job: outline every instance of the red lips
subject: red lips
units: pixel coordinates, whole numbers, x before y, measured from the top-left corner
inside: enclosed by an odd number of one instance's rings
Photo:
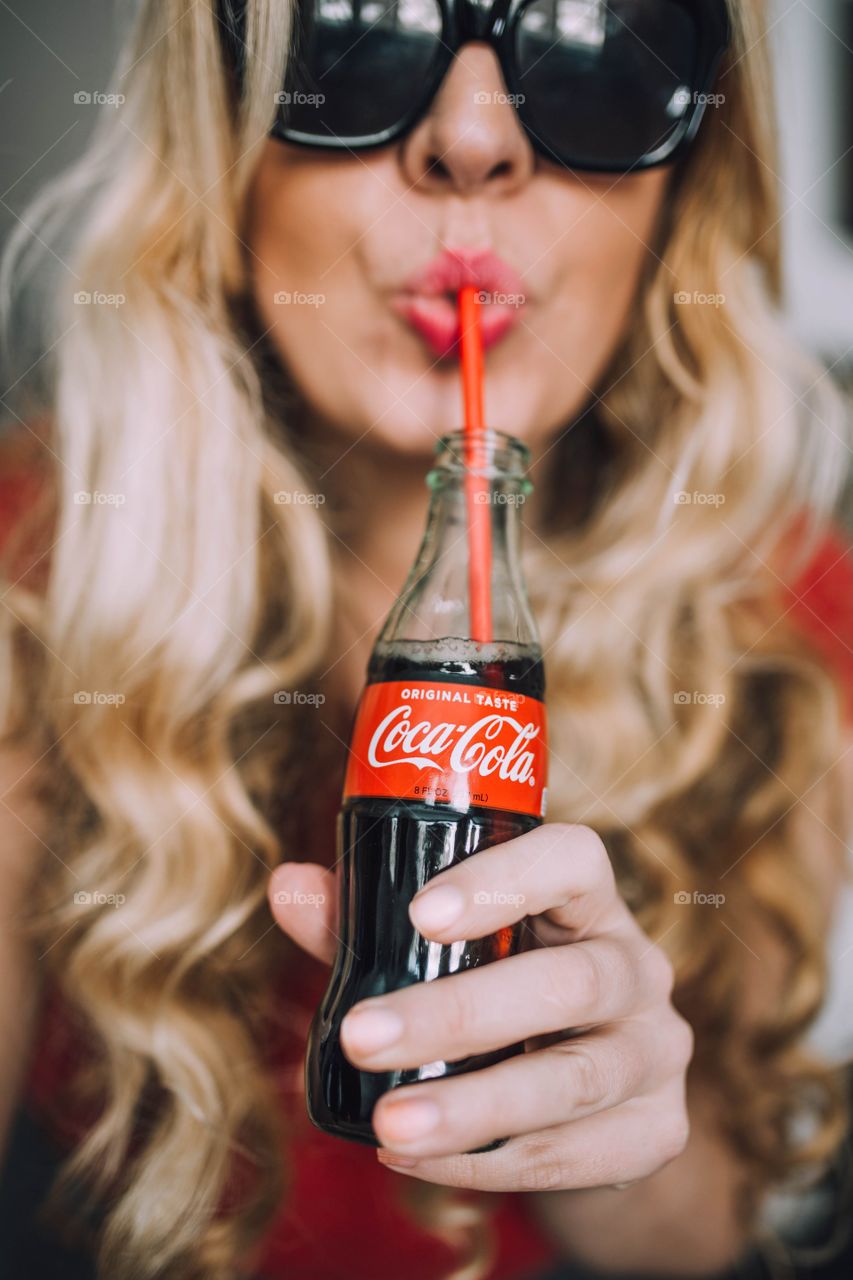
[[[452,250],[447,249],[413,274],[392,301],[392,308],[419,333],[437,357],[442,358],[456,354],[459,336],[456,294],[463,285],[474,285],[481,293],[481,332],[483,348],[488,349],[503,338],[519,319],[526,300],[520,277],[516,271],[491,251]]]

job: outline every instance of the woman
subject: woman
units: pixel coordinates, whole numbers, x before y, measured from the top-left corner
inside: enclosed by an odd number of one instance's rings
[[[44,1113],[69,1075],[81,1083],[60,1114],[71,1194],[92,1190],[102,1276],[230,1277],[247,1267],[272,1277],[523,1275],[552,1255],[618,1271],[709,1272],[735,1262],[756,1238],[767,1190],[830,1160],[845,1126],[838,1078],[803,1042],[825,990],[825,938],[842,873],[844,713],[838,642],[801,602],[805,582],[840,581],[846,545],[836,517],[848,459],[842,409],[827,377],[787,341],[778,315],[779,251],[763,3],[707,0],[531,5],[510,40],[473,7],[369,9],[303,5],[300,51],[285,75],[290,9],[282,0],[233,5],[145,0],[117,82],[126,102],[102,118],[89,153],[18,229],[6,276],[25,299],[41,240],[57,255],[46,395],[20,402],[22,468],[40,492],[7,539],[6,868],[11,916],[30,925],[6,930],[6,1007],[34,1009],[41,972],[41,1019],[9,1015],[8,1093],[14,1097],[31,1047],[26,1097]],[[364,1069],[415,1064],[527,1039],[528,1054],[485,1072],[386,1093],[374,1112],[379,1153],[308,1132],[299,1081],[305,1030],[335,944],[332,829],[350,721],[373,639],[409,568],[424,524],[426,468],[438,437],[459,422],[459,388],[447,302],[429,296],[457,271],[488,291],[523,295],[487,302],[486,417],[532,448],[537,499],[525,510],[526,573],[546,655],[552,747],[547,825],[442,876],[411,908],[428,938],[468,937],[471,892],[519,888],[538,946],[492,966],[362,1003],[344,1025],[345,1052]],[[490,930],[521,913],[496,905]],[[464,1155],[510,1132],[503,1148]]]

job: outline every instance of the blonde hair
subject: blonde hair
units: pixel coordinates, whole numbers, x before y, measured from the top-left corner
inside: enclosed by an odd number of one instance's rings
[[[50,572],[44,593],[10,582],[3,634],[11,658],[3,700],[8,734],[31,734],[54,764],[46,804],[54,822],[34,931],[45,945],[45,967],[94,1029],[103,1052],[96,1072],[103,1108],[66,1170],[111,1200],[99,1242],[101,1271],[115,1280],[146,1276],[228,1277],[271,1220],[284,1186],[275,1094],[259,1045],[271,1026],[270,976],[288,949],[269,924],[264,891],[285,843],[271,816],[273,780],[281,791],[293,767],[294,721],[271,710],[273,691],[310,685],[328,651],[337,577],[327,528],[312,504],[277,505],[274,494],[319,486],[274,402],[262,343],[243,326],[247,250],[241,239],[247,193],[283,77],[290,8],[277,0],[249,0],[247,78],[236,104],[212,3],[144,2],[116,82],[127,100],[120,114],[102,116],[87,156],[36,201],[5,257],[4,278],[19,297],[34,291],[41,241],[60,245],[69,270],[52,286],[47,440],[51,454]],[[794,519],[804,517],[791,572],[804,563],[836,509],[847,462],[842,408],[826,377],[788,343],[776,311],[780,281],[770,96],[758,2],[735,11],[735,39],[719,84],[725,95],[675,179],[669,215],[637,297],[636,315],[603,383],[610,390],[555,448],[555,477],[591,446],[587,504],[555,501],[548,544],[527,548],[527,574],[547,656],[553,750],[550,817],[589,822],[608,840],[628,899],[677,964],[678,998],[697,1030],[699,1067],[712,1055],[730,1134],[758,1189],[830,1154],[840,1135],[841,1105],[832,1078],[799,1044],[825,990],[823,921],[808,888],[808,856],[788,835],[791,801],[808,794],[838,755],[838,695],[826,673],[784,626],[768,564]],[[754,1036],[740,1028],[740,941],[706,913],[677,907],[675,892],[713,889],[722,882],[733,927],[760,917],[784,939],[791,970],[781,1003]],[[816,1089],[825,1107],[809,1144],[796,1145],[787,1122]],[[239,1200],[222,1212],[222,1196],[236,1152],[256,1171]],[[457,1206],[445,1219],[482,1259],[479,1227]],[[111,503],[74,501],[78,493],[122,494],[123,538],[113,537]],[[121,308],[71,306],[77,291],[123,295]],[[121,715],[98,701],[80,706],[74,694],[95,689],[122,693]],[[119,910],[77,900],[96,887],[125,895]],[[678,292],[723,295],[718,306],[678,306]],[[684,689],[722,696],[712,702],[676,697]],[[679,493],[716,495],[714,502],[677,502]]]

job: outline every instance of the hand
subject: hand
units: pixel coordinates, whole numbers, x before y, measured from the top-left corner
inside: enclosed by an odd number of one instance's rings
[[[526,1053],[470,1074],[395,1088],[379,1099],[372,1117],[383,1163],[429,1182],[492,1191],[527,1191],[622,1185],[653,1173],[685,1149],[688,1130],[684,1080],[693,1045],[691,1029],[670,1004],[673,976],[669,959],[642,931],[618,893],[605,845],[589,827],[550,823],[477,855],[433,878],[410,904],[410,917],[423,936],[445,943],[487,935],[526,917],[532,949],[491,964],[359,1002],[342,1022],[341,1039],[345,1055],[362,1070],[406,1068],[437,1060],[452,1061],[524,1040]],[[273,874],[270,897],[278,924],[314,955],[331,960],[335,952],[333,875],[317,865],[288,863]],[[302,894],[324,894],[324,910],[296,906]],[[491,1152],[464,1154],[508,1135],[511,1141]],[[290,889],[288,905],[274,903],[276,891]]]

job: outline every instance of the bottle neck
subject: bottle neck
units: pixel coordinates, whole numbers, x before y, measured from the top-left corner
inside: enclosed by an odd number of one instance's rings
[[[472,441],[457,432],[439,442],[437,461],[427,478],[431,493],[425,533],[408,579],[380,634],[378,644],[385,648],[397,641],[431,641],[473,637],[470,560],[470,547],[478,545],[471,526],[477,525],[480,539],[487,538],[490,609],[488,640],[538,652],[539,641],[527,598],[520,562],[520,540],[525,502],[532,488],[526,474],[528,451],[522,443],[497,432],[484,432]]]

